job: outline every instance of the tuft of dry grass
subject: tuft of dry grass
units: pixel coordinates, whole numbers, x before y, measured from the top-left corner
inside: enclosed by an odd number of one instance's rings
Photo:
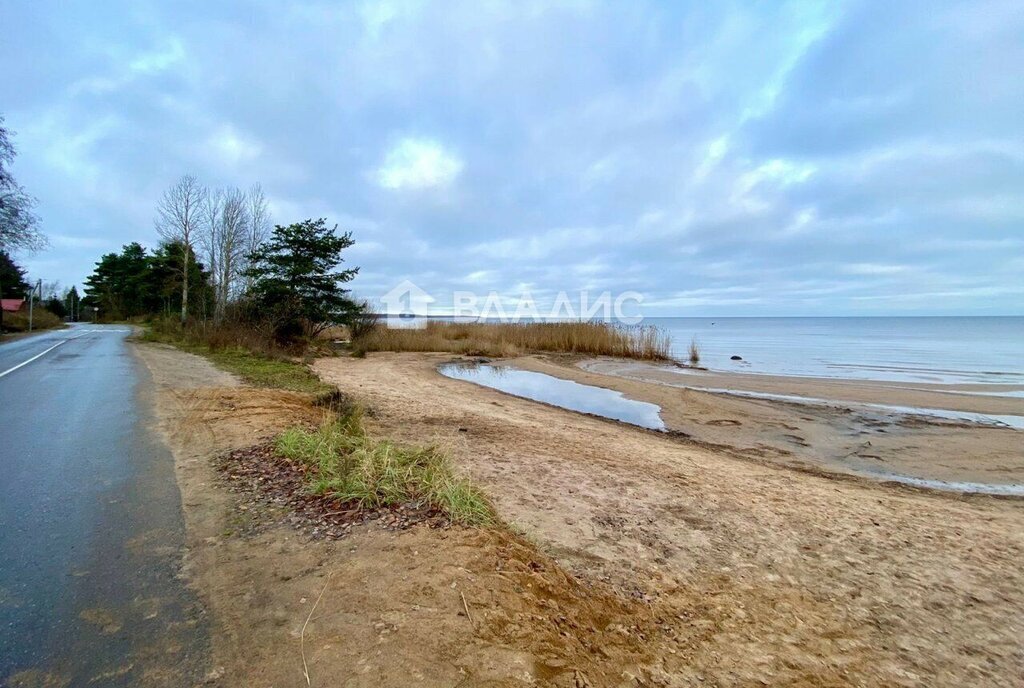
[[[351,333],[348,327],[343,325],[335,325],[326,328],[318,334],[316,338],[324,342],[347,341],[351,338]]]
[[[217,323],[213,321],[196,320],[183,324],[176,318],[158,318],[151,321],[142,339],[192,347],[200,347],[212,351],[227,351],[244,350],[257,355],[272,358],[282,358],[302,352],[300,347],[288,348],[280,346],[273,338],[269,328],[261,328],[249,323],[233,320]]]
[[[688,354],[689,360],[692,365],[698,365],[700,361],[700,348],[696,338],[692,338],[688,348]]]
[[[513,356],[531,352],[549,352],[603,355],[650,360],[669,360],[671,344],[670,339],[662,330],[652,326],[623,327],[601,322],[503,323],[461,323],[429,320],[425,328],[411,329],[376,327],[354,341],[354,351],[385,351],[451,352],[468,355]]]
[[[456,473],[447,454],[435,447],[410,447],[370,437],[363,426],[361,409],[351,406],[338,416],[330,418],[313,431],[298,427],[285,431],[276,442],[276,450],[286,458],[303,463],[309,468],[310,489],[317,494],[323,494],[344,502],[355,502],[361,507],[374,508],[411,502],[430,505],[443,511],[452,521],[468,525],[486,525],[495,523],[497,519],[486,497],[465,478]]]

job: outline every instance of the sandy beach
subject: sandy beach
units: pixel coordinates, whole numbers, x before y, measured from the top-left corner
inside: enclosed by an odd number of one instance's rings
[[[371,430],[404,442],[436,442],[488,493],[507,528],[392,531],[370,522],[340,540],[322,540],[272,503],[260,507],[231,493],[214,469],[219,454],[269,438],[289,424],[315,422],[318,413],[301,394],[248,387],[196,357],[163,346],[138,349],[154,376],[159,424],[174,452],[189,537],[185,573],[210,611],[216,632],[209,685],[305,685],[304,664],[314,685],[329,685],[334,676],[353,686],[449,685],[503,687],[735,686],[977,685],[1020,686],[1024,613],[1024,501],[986,496],[959,496],[897,487],[825,470],[795,470],[779,458],[743,453],[742,442],[720,445],[574,413],[444,377],[436,369],[450,354],[380,354],[317,360],[315,371],[366,406]],[[638,385],[630,393],[686,395],[690,392],[587,372],[575,360],[518,359],[514,363],[604,384]],[[708,424],[716,432],[736,431],[727,424]],[[670,424],[684,420],[666,407]]]
[[[0,471],[0,688],[759,688],[1024,688],[1024,71],[1024,1],[880,2],[533,1],[49,2],[5,2],[0,141]]]
[[[656,661],[664,685],[771,683],[793,685],[1020,685],[1024,600],[1020,564],[1024,555],[1024,510],[1019,500],[905,489],[824,470],[796,471],[785,463],[804,461],[813,468],[810,448],[799,456],[774,454],[768,439],[746,448],[759,431],[741,437],[732,423],[706,425],[723,436],[721,444],[664,435],[562,410],[438,375],[436,367],[451,357],[425,354],[384,355],[359,360],[323,359],[315,365],[321,376],[368,404],[382,430],[414,442],[429,438],[450,448],[460,464],[492,495],[501,515],[580,579],[606,582],[622,593],[658,605],[700,599],[710,605],[710,616],[691,620],[705,629],[701,643]],[[636,385],[540,357],[512,362],[608,385]],[[649,385],[629,388],[634,394],[690,396],[690,392]],[[993,448],[1009,457],[1013,438],[994,428]],[[705,418],[725,420],[717,395],[707,395]],[[968,476],[972,469],[949,452],[949,474]],[[792,411],[778,410],[776,435],[800,433],[784,427]],[[685,421],[679,410],[666,407],[666,420],[672,425]],[[1018,475],[1019,462],[1004,469],[1006,480]],[[743,400],[730,410],[745,419]],[[772,414],[766,403],[760,424]]]

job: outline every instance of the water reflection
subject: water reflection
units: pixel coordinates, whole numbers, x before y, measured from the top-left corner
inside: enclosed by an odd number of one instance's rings
[[[539,401],[570,410],[596,415],[653,430],[665,430],[665,425],[660,416],[660,407],[654,404],[628,399],[621,393],[613,390],[582,384],[541,373],[516,369],[511,367],[472,363],[454,363],[441,366],[438,371],[448,377],[471,382],[517,396]]]

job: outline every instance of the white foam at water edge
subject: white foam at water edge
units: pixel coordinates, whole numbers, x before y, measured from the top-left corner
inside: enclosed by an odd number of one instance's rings
[[[917,487],[960,492],[1012,496],[1024,496],[1024,484],[999,484],[953,481],[946,481],[931,479],[926,479],[885,472],[872,472],[866,473],[874,478],[888,480]]]
[[[979,413],[872,403],[848,402],[812,397],[715,388],[686,385],[685,389],[750,398],[825,405],[834,405],[839,404],[863,408],[883,410],[908,415],[927,416],[949,420],[975,423],[988,426],[1005,427],[1024,430],[1024,416]]]

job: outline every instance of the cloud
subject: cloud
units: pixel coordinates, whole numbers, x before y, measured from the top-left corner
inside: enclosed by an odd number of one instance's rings
[[[185,50],[180,40],[173,36],[166,39],[160,47],[139,54],[130,61],[128,67],[132,73],[142,75],[149,75],[165,71],[184,60],[185,56]]]
[[[71,236],[63,234],[56,234],[49,237],[51,244],[58,247],[76,249],[101,249],[112,248],[108,239],[96,237],[78,236]]]
[[[882,4],[829,2],[713,3],[699,1],[446,3],[444,8],[419,0],[343,3],[301,0],[282,6],[209,3],[189,8],[117,0],[88,6],[41,0],[11,5],[4,18],[21,28],[0,44],[6,122],[19,133],[16,176],[38,198],[45,229],[61,238],[36,264],[41,277],[80,283],[102,250],[134,240],[153,245],[152,210],[163,189],[182,173],[192,172],[211,185],[264,183],[278,223],[323,216],[355,234],[356,291],[374,297],[406,278],[440,296],[466,285],[508,293],[527,284],[540,305],[560,289],[594,288],[643,292],[648,314],[1020,313],[1019,275],[1024,247],[1024,79],[1024,12],[1011,0]]]
[[[908,266],[902,265],[893,265],[869,263],[856,263],[843,266],[842,271],[847,274],[856,275],[892,275],[904,273],[909,270]]]
[[[204,150],[213,165],[221,165],[236,168],[253,163],[260,155],[263,147],[257,142],[242,134],[232,124],[225,124],[220,126],[207,137],[204,143]]]
[[[387,154],[381,167],[377,170],[376,177],[381,186],[388,189],[408,189],[417,190],[448,187],[459,175],[463,167],[463,162],[449,152],[438,142],[429,139],[403,138]]]

